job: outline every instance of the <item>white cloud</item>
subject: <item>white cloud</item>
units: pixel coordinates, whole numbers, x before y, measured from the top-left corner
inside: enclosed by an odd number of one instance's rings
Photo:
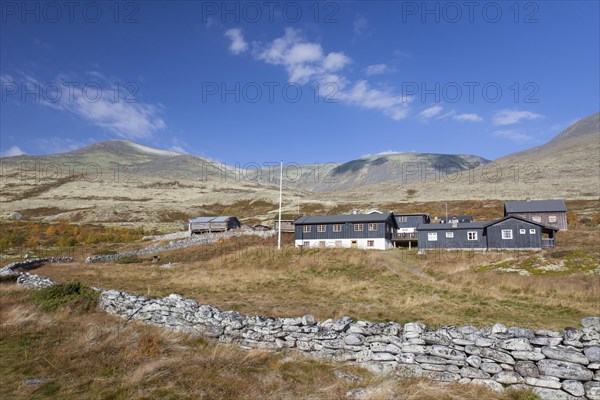
[[[496,137],[508,139],[514,142],[519,143],[523,143],[531,140],[533,138],[530,136],[522,133],[516,130],[508,129],[510,130],[500,130],[492,132],[492,135]]]
[[[382,74],[396,71],[396,69],[386,64],[372,64],[374,65],[370,65],[366,68],[365,73],[369,76],[378,74]]]
[[[1,157],[10,157],[22,155],[23,155],[27,154],[17,146],[13,145],[8,149],[0,154]]]
[[[332,72],[338,72],[353,61],[349,57],[340,52],[325,52],[320,44],[307,41],[300,35],[300,31],[293,28],[286,28],[284,36],[275,39],[266,45],[257,43],[255,47],[255,58],[270,64],[282,66],[286,69],[289,81],[301,84],[318,82],[321,93],[328,98],[367,109],[377,110],[395,120],[399,120],[407,116],[409,99],[404,96],[394,94],[392,90],[385,88],[381,89],[372,87],[366,80],[351,82],[342,75]]]
[[[477,114],[471,113],[467,113],[463,114],[454,115],[452,119],[459,121],[463,121],[478,122],[483,121],[483,118]]]
[[[444,108],[438,105],[434,105],[421,111],[418,115],[420,117],[424,119],[428,119],[433,117],[439,114],[443,109]]]
[[[356,37],[360,37],[365,35],[368,27],[368,21],[365,17],[361,16],[357,16],[354,20],[353,24],[353,28],[354,36]]]
[[[509,110],[500,110],[493,115],[493,121],[494,125],[510,125],[518,123],[524,120],[532,120],[536,119],[543,118],[543,115],[527,111]]]
[[[184,154],[189,154],[189,152],[185,149],[190,147],[189,146],[186,142],[185,142],[181,140],[176,137],[172,137],[171,140],[172,145],[171,145],[169,149],[176,152]]]
[[[242,32],[240,28],[231,28],[226,31],[225,34],[231,41],[229,49],[233,54],[239,54],[246,51],[248,48],[248,43],[244,39]]]
[[[339,91],[339,99],[366,109],[374,109],[380,111],[385,115],[396,121],[403,119],[408,115],[408,105],[409,101],[405,96],[393,94],[390,90],[381,90],[370,87],[367,81],[357,81],[350,91]]]

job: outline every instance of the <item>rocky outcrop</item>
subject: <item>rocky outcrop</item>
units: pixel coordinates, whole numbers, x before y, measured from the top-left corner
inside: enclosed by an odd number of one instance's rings
[[[274,231],[231,231],[227,232],[202,234],[192,236],[182,240],[172,241],[166,245],[156,245],[147,247],[139,250],[107,255],[91,256],[86,259],[85,263],[106,262],[113,262],[125,257],[140,256],[168,251],[175,250],[197,245],[206,244],[213,244],[222,239],[226,239],[234,237],[245,236],[249,236],[270,237],[274,235]]]
[[[17,279],[17,284],[24,287],[31,289],[40,289],[51,286],[56,285],[57,283],[48,278],[37,275],[26,273],[20,273]]]

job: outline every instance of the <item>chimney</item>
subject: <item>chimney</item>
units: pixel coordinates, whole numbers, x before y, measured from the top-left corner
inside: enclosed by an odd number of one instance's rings
[[[358,210],[357,209],[353,209],[351,212],[351,214],[355,215],[358,214]]]

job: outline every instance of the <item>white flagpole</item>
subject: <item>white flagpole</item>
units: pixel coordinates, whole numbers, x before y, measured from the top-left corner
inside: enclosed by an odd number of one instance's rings
[[[278,240],[278,251],[280,251],[281,243],[281,224],[282,204],[282,184],[283,168],[283,164],[281,160],[280,165],[280,177],[279,198],[279,209]]]

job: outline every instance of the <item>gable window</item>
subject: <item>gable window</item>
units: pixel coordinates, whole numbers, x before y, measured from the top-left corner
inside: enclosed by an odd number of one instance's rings
[[[367,243],[367,247],[374,247],[374,240],[368,240]]]
[[[536,234],[536,229],[530,229],[529,232],[531,234]]]
[[[400,222],[402,223],[406,223],[407,221],[407,216],[401,216],[400,218]]]
[[[337,224],[333,225],[333,232],[341,232],[342,230],[341,224]]]
[[[429,233],[428,234],[428,241],[437,241],[437,232],[431,232]]]
[[[326,230],[326,225],[317,225],[317,231],[320,232],[325,232]]]
[[[453,238],[454,236],[454,232],[446,232],[445,235],[446,238]]]
[[[354,231],[363,231],[364,229],[364,225],[362,224],[354,224]]]
[[[552,215],[548,216],[548,222],[551,223],[556,223],[557,221],[557,217],[555,215]]]
[[[368,226],[368,230],[371,231],[377,231],[377,224],[375,223],[369,223]]]
[[[542,220],[541,216],[532,216],[532,221],[537,222],[538,222],[538,223],[542,221]]]
[[[513,239],[513,233],[512,229],[503,229],[501,232],[502,239]]]
[[[478,235],[477,231],[471,231],[467,232],[467,238],[469,241],[473,241],[478,240]]]
[[[311,226],[309,225],[304,225],[303,228],[303,232],[306,233],[312,232],[311,231]]]
[[[526,229],[520,229],[519,232],[521,234],[526,234]]]

